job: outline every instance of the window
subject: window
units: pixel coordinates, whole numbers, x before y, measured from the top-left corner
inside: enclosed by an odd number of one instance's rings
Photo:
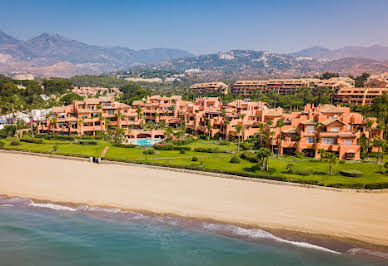
[[[345,139],[344,141],[344,145],[347,146],[353,145],[353,140],[351,139]]]
[[[339,132],[340,130],[340,128],[338,127],[331,127],[330,129],[329,127],[329,132]]]
[[[325,144],[332,144],[330,145],[335,144],[336,140],[335,142],[335,138],[322,138],[322,143]]]
[[[114,110],[108,110],[108,115],[113,115],[114,114]]]
[[[307,143],[314,143],[314,137],[307,137],[306,140]]]
[[[351,132],[352,126],[351,125],[347,125],[347,131],[350,132]]]
[[[309,133],[315,132],[315,129],[313,125],[308,125],[306,128],[306,132]]]

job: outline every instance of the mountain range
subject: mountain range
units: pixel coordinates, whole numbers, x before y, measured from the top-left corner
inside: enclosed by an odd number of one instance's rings
[[[291,77],[305,75],[314,75],[326,71],[339,72],[345,75],[349,74],[358,75],[364,72],[373,73],[388,72],[388,47],[377,45],[366,47],[350,46],[338,49],[329,49],[321,47],[314,47],[288,54],[283,54],[264,51],[242,50],[233,50],[196,56],[186,51],[180,49],[162,48],[135,50],[124,47],[106,47],[94,45],[90,45],[55,34],[44,33],[29,40],[19,40],[0,31],[0,73],[20,72],[52,77],[67,77],[84,74],[96,74],[139,67],[143,68],[184,70],[191,69],[201,69],[201,77],[205,80],[226,78],[231,79],[266,77]]]
[[[136,65],[157,62],[167,61],[171,59],[192,56],[194,55],[181,49],[161,48],[135,50],[124,47],[105,47],[93,45],[89,45],[78,41],[69,39],[58,34],[52,34],[44,33],[36,37],[25,41],[19,40],[0,31],[0,72],[8,72],[15,71],[39,73],[44,75],[56,74],[56,69],[60,68],[59,76],[68,76],[81,73],[90,74],[94,74],[126,68]]]
[[[374,45],[369,47],[353,46],[346,46],[342,48],[336,49],[330,49],[322,47],[317,46],[305,49],[294,53],[290,53],[291,56],[300,57],[307,57],[315,59],[334,60],[349,57],[365,58],[377,60],[388,60],[388,47],[383,46],[379,45]]]

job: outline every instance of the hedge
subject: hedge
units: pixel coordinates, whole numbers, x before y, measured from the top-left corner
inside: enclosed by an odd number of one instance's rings
[[[191,147],[181,146],[177,146],[169,144],[156,144],[152,146],[157,150],[177,150],[181,151],[179,150],[191,151]]]
[[[18,141],[13,141],[9,144],[12,146],[19,146],[20,144],[20,142]]]
[[[35,137],[37,138],[41,138],[49,140],[61,140],[74,141],[75,139],[74,137],[70,136],[54,135],[48,135],[36,134]]]
[[[5,143],[1,141],[0,142],[0,148],[5,146]]]
[[[44,141],[41,139],[31,139],[23,138],[19,140],[22,142],[30,143],[39,144],[44,144]]]
[[[219,150],[221,149],[211,147],[207,148],[199,147],[197,147],[193,149],[195,150],[193,151],[198,152],[215,153],[229,153],[229,151],[223,150]]]
[[[86,141],[82,140],[78,142],[79,144],[84,145],[98,145],[98,142],[96,141]]]
[[[351,177],[362,177],[363,175],[363,173],[357,170],[340,170],[339,173],[344,176]]]
[[[123,144],[113,143],[115,144],[111,144],[116,147],[127,148],[134,148],[138,146],[134,144]]]

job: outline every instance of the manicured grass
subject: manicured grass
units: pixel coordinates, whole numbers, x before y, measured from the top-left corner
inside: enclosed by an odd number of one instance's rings
[[[109,146],[105,159],[124,161],[130,161],[142,163],[149,163],[203,170],[254,176],[267,178],[271,176],[268,172],[255,171],[251,168],[257,164],[242,159],[240,163],[234,164],[229,161],[236,154],[214,153],[209,153],[189,151],[182,154],[178,151],[173,151],[157,150],[155,154],[146,156],[143,154],[144,148],[139,147],[133,148],[125,148],[113,146],[108,142],[99,140],[97,145],[85,145],[75,144],[70,141],[44,140],[44,144],[36,144],[21,142],[20,146],[10,146],[11,139],[3,140],[6,143],[5,148],[16,150],[73,155],[78,156],[100,156],[105,147]],[[388,177],[380,172],[385,171],[384,167],[373,162],[364,163],[364,162],[347,161],[343,164],[338,164],[334,166],[334,176],[328,175],[330,165],[326,162],[309,158],[297,158],[284,156],[279,158],[270,158],[269,163],[269,167],[274,169],[272,175],[274,177],[280,177],[280,180],[288,180],[308,183],[312,181],[317,184],[328,186],[332,186],[339,183],[350,187],[355,184],[388,183]],[[186,146],[194,147],[216,147],[222,150],[228,150],[236,152],[238,146],[232,143],[225,145],[217,144],[213,141],[198,140]],[[310,175],[305,176],[287,173],[286,166],[291,163],[294,165],[295,171],[303,170],[311,171]],[[363,173],[363,177],[347,177],[337,174],[341,170],[357,170]],[[198,157],[198,161],[191,161],[194,156]],[[57,146],[57,151],[52,150],[55,143]]]

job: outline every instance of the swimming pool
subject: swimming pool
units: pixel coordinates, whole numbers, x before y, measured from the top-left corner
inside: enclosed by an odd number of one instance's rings
[[[142,138],[140,139],[131,139],[129,142],[136,145],[141,146],[151,146],[161,141],[161,139],[146,138]]]

